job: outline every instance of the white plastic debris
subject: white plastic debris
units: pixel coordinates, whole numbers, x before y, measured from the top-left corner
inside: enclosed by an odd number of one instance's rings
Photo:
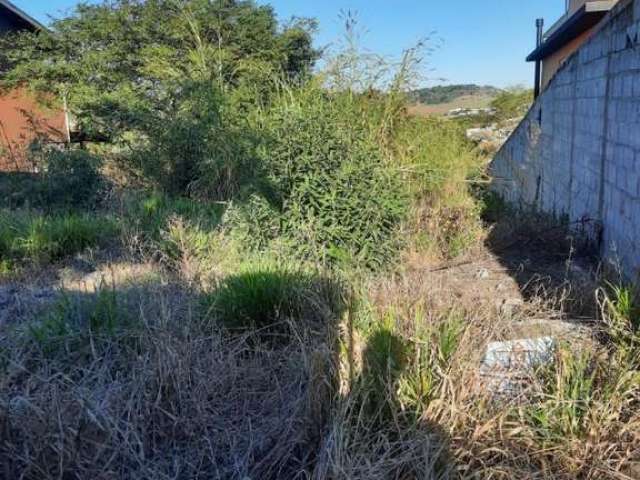
[[[484,386],[493,392],[503,394],[516,393],[524,388],[535,369],[553,362],[557,344],[555,339],[551,337],[543,337],[535,339],[528,339],[500,342],[494,342],[489,344],[480,368],[480,373]]]

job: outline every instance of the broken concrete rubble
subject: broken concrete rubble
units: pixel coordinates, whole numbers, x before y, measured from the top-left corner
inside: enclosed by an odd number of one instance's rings
[[[492,148],[496,150],[500,148],[508,139],[519,123],[520,119],[518,117],[513,119],[509,119],[499,123],[495,123],[479,128],[471,128],[466,131],[466,135],[467,139],[477,144],[481,148],[486,150]]]

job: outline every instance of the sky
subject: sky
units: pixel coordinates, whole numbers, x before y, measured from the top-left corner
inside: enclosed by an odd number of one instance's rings
[[[389,56],[399,56],[405,48],[411,47],[419,40],[432,34],[432,45],[438,47],[428,59],[423,73],[427,80],[426,85],[464,83],[472,83],[502,87],[532,84],[533,65],[525,62],[525,58],[535,45],[535,18],[542,17],[548,27],[563,14],[565,0],[268,0],[259,0],[259,3],[271,3],[282,22],[293,16],[313,17],[319,21],[320,28],[315,41],[319,47],[334,45],[344,30],[339,14],[344,11],[356,12],[362,29],[362,44],[367,50]],[[60,17],[76,4],[78,0],[10,0],[17,6],[44,23],[48,23],[49,16]]]

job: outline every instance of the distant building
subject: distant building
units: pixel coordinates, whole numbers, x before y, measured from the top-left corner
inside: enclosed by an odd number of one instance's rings
[[[32,31],[45,28],[41,24],[11,3],[7,0],[0,0],[0,33],[4,32],[22,30],[24,29]]]
[[[29,146],[37,139],[47,142],[60,143],[68,141],[69,135],[67,117],[62,107],[53,110],[44,108],[33,98],[22,89],[8,92],[0,92],[0,171],[23,170],[28,170],[32,168],[28,161],[26,152]],[[0,35],[5,35],[21,31],[28,31],[35,32],[45,27],[7,0],[0,0]],[[0,67],[0,77],[2,72]]]
[[[539,35],[539,44],[533,52],[527,57],[527,61],[538,62],[541,67],[536,75],[537,91],[544,90],[565,60],[582,45],[591,38],[598,24],[619,0],[565,0],[565,14],[558,20],[543,34]],[[542,29],[542,22],[539,21],[539,28]]]

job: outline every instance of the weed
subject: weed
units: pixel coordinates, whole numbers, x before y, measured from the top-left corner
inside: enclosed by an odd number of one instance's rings
[[[549,441],[557,441],[567,437],[578,437],[585,434],[587,426],[588,414],[592,406],[594,399],[597,372],[594,368],[591,358],[591,352],[582,352],[577,354],[565,348],[560,349],[556,362],[550,372],[544,374],[543,383],[545,387],[545,399],[539,404],[532,407],[529,412],[532,425],[541,435],[549,437]]]
[[[193,224],[178,217],[170,217],[167,221],[166,227],[161,233],[160,239],[154,242],[151,249],[155,257],[172,272],[177,274],[181,279],[190,285],[205,289],[209,289],[227,275],[237,272],[238,268],[252,256],[235,235],[231,235],[223,229],[218,229],[211,231],[197,224]]]
[[[332,263],[346,263],[373,268],[380,268],[396,255],[399,245],[398,233],[407,211],[407,199],[403,185],[397,172],[386,164],[383,150],[373,137],[358,100],[348,95],[341,95],[328,99],[323,91],[313,85],[299,92],[288,92],[261,120],[267,140],[263,149],[264,161],[274,198],[270,202],[279,213],[277,234],[290,242],[299,257]]]
[[[640,309],[637,304],[636,293],[628,286],[609,283],[606,287],[598,292],[602,317],[604,321],[606,333],[612,343],[620,361],[628,363],[631,368],[640,368]]]
[[[509,212],[509,208],[505,201],[496,193],[490,190],[483,190],[481,194],[481,216],[484,221],[490,223],[495,223],[504,217],[505,214]]]
[[[130,224],[130,229],[139,234],[145,235],[149,240],[159,240],[163,231],[167,230],[169,220],[173,218],[181,218],[186,221],[207,230],[214,230],[220,222],[224,211],[224,206],[218,203],[205,203],[179,197],[170,197],[158,193],[147,196],[137,197],[128,200],[127,211],[124,213]]]

